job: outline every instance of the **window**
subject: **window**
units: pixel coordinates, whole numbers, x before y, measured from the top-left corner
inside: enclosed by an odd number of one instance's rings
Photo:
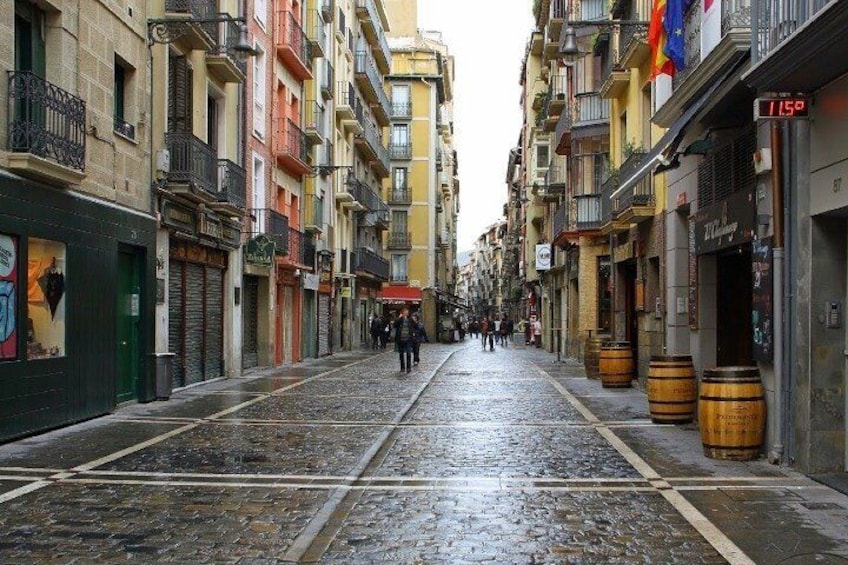
[[[260,139],[264,139],[265,135],[266,91],[266,56],[257,43],[254,46],[258,52],[254,58],[253,71],[253,97],[254,101],[253,130],[255,135]]]
[[[410,87],[407,85],[394,85],[391,90],[392,108],[392,112],[394,116],[411,116],[411,106]]]
[[[393,168],[393,188],[400,191],[405,191],[408,187],[407,183],[408,181],[408,168]]]
[[[392,127],[392,135],[391,144],[394,146],[405,146],[409,145],[409,129],[407,124],[394,124]]]
[[[258,155],[254,154],[253,158],[252,181],[252,204],[256,225],[254,233],[267,233],[266,226],[264,225],[266,202],[265,167],[265,163]]]
[[[536,145],[536,165],[538,169],[547,169],[549,166],[550,155],[549,152],[549,145]]]
[[[64,244],[58,242],[38,239],[30,239],[28,245],[27,313],[26,332],[28,359],[35,359],[65,356],[65,281],[66,249]]]
[[[391,257],[392,277],[392,281],[397,282],[408,281],[408,255],[397,255],[393,254]]]
[[[18,340],[16,320],[17,316],[18,276],[17,270],[18,256],[18,238],[0,233],[0,362],[18,359]]]
[[[116,55],[114,59],[113,111],[113,128],[116,133],[130,139],[135,139],[135,130],[133,125],[128,123],[127,114],[127,109],[132,105],[128,97],[130,92],[129,87],[133,72],[132,68]]]
[[[392,233],[407,233],[407,211],[392,211]]]
[[[267,8],[267,0],[254,0],[254,18],[264,30],[266,28]]]

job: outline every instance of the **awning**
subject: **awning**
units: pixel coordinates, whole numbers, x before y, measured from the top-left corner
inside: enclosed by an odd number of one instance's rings
[[[611,194],[610,199],[617,198],[621,193],[633,187],[656,167],[664,157],[669,158],[676,150],[685,135],[685,130],[695,117],[707,104],[716,92],[732,74],[734,74],[747,58],[743,58],[730,66],[720,79],[713,82],[703,93],[680,117],[666,132],[659,141],[643,159],[634,173],[627,179],[620,183],[619,187]]]
[[[422,299],[422,289],[417,287],[407,286],[392,286],[384,287],[376,299],[384,304],[397,304],[420,303]]]

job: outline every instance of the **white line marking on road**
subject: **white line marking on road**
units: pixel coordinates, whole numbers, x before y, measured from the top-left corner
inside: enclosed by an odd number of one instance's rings
[[[662,495],[702,536],[711,545],[732,565],[755,565],[753,561],[720,530],[678,492],[671,488],[658,490]],[[560,384],[548,373],[537,365],[541,374],[554,383],[574,407],[590,421],[595,424],[598,431],[634,468],[648,480],[656,481],[663,479],[655,470],[634,451],[621,440],[585,406],[572,394]]]
[[[0,494],[0,504],[4,503],[19,497],[30,493],[53,484],[51,481],[45,481],[41,480],[12,490],[2,494]]]

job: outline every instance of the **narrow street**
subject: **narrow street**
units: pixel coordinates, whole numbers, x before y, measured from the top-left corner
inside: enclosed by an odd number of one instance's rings
[[[553,355],[519,345],[484,353],[476,340],[454,345],[424,345],[421,364],[409,375],[399,373],[395,355],[364,350],[181,390],[168,401],[124,406],[112,415],[0,447],[0,563],[158,562],[259,564],[293,562],[348,563],[848,563],[848,497],[764,460],[747,463],[713,461],[702,456],[697,426],[658,426],[650,423],[644,394],[637,390],[604,390],[574,362],[558,363]]]

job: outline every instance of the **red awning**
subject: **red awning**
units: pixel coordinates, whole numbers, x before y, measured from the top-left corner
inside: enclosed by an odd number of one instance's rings
[[[383,288],[381,293],[378,295],[378,299],[384,304],[395,304],[420,303],[422,298],[422,289],[417,287],[405,286],[389,286]]]

